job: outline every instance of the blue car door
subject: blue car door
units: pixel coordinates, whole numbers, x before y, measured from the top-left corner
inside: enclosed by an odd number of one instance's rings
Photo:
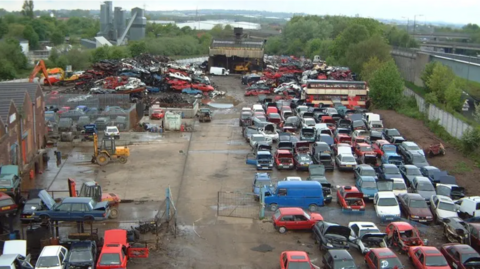
[[[49,213],[51,219],[54,220],[70,220],[70,214],[71,204],[60,204],[60,205],[56,207],[52,210]]]
[[[82,203],[73,203],[72,206],[70,216],[72,220],[83,220],[86,212],[86,205]]]

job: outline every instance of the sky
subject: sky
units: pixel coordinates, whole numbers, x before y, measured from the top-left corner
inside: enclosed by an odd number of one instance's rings
[[[185,0],[177,1],[167,0],[155,1],[141,0],[137,1],[113,0],[113,5],[129,10],[132,8],[145,6],[147,10],[172,10],[218,9],[261,10],[280,12],[302,13],[321,15],[339,15],[354,16],[358,14],[362,17],[368,17],[385,19],[408,20],[413,21],[415,15],[420,23],[427,21],[439,21],[460,24],[473,23],[480,24],[480,17],[478,13],[480,9],[480,0],[457,0],[453,1],[439,0],[335,0],[264,0],[260,1],[256,0]],[[45,10],[50,9],[100,9],[100,4],[104,1],[78,0],[34,0],[35,9]],[[0,7],[10,11],[21,9],[24,0],[0,0]]]

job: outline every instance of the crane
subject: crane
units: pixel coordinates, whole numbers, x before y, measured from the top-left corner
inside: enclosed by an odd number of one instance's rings
[[[45,64],[43,60],[39,60],[35,66],[32,72],[29,77],[29,82],[33,82],[34,79],[38,73],[38,72],[42,71],[42,72],[46,79],[44,80],[47,81],[48,81],[48,83],[51,87],[52,85],[49,79],[47,78],[49,77],[48,74]]]

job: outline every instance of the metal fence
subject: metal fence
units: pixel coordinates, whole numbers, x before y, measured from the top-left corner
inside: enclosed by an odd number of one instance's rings
[[[238,191],[219,191],[217,199],[217,215],[220,216],[232,217],[249,218],[259,218],[260,214],[260,203],[255,199],[255,195],[253,193]]]
[[[177,232],[177,211],[172,194],[170,187],[166,188],[166,198],[161,204],[157,213],[155,217],[155,223],[160,228],[156,231],[160,231],[171,232],[176,238]]]
[[[105,108],[109,106],[118,106],[126,109],[131,106],[130,101],[130,96],[127,94],[99,94],[95,95],[85,94],[50,94],[46,96],[45,101],[47,108],[52,106],[57,108],[66,107],[70,107],[72,110],[78,106],[86,106],[89,108],[94,108],[98,109]]]
[[[453,115],[431,104],[427,104],[423,98],[411,90],[405,87],[404,92],[404,96],[412,96],[416,98],[418,108],[422,112],[426,113],[429,120],[432,121],[437,121],[449,134],[458,139],[461,139],[463,135],[471,126],[463,121],[457,118]]]

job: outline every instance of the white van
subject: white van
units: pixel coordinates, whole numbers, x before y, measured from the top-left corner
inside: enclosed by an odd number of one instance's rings
[[[211,75],[215,75],[224,76],[229,75],[229,70],[225,68],[221,67],[210,67],[210,73]]]

